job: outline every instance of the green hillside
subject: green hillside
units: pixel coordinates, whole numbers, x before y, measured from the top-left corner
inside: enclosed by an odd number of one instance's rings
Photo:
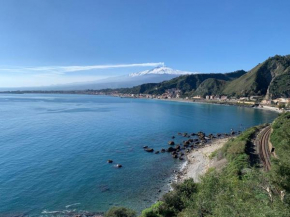
[[[282,93],[279,91],[283,91],[283,95],[289,97],[290,86],[287,85],[289,81],[290,65],[290,55],[286,56],[280,56],[276,55],[275,57],[270,58],[263,63],[259,64],[247,73],[239,78],[233,81],[228,83],[222,93],[229,96],[240,96],[261,95],[265,96],[268,93],[270,97],[272,96],[279,97]],[[280,88],[276,87],[282,84],[284,86]],[[272,84],[271,82],[276,80],[277,81]],[[287,79],[286,81],[281,78]]]
[[[221,94],[227,82],[228,81],[222,80],[221,80],[213,78],[209,78],[202,82],[196,90],[195,92],[194,90],[194,95],[199,95],[203,97],[207,96],[205,95]]]
[[[165,90],[173,88],[177,88],[181,90],[182,91],[184,95],[193,95],[195,90],[199,87],[199,85],[203,83],[203,81],[204,81],[210,78],[222,80],[226,81],[230,81],[235,79],[246,73],[245,71],[241,70],[233,72],[224,74],[220,73],[204,74],[199,74],[185,75],[174,78],[170,80],[155,84],[145,84],[141,85],[131,88],[127,88],[119,89],[119,92],[124,93],[140,94],[138,93],[147,94],[161,94],[165,92]]]
[[[290,97],[290,74],[288,71],[288,74],[283,74],[278,76],[274,79],[270,85],[269,89],[270,97],[273,98],[286,97],[286,98]]]

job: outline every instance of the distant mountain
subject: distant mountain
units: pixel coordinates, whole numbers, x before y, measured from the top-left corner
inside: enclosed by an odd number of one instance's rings
[[[5,90],[50,90],[48,91],[55,90],[59,90],[57,91],[66,90],[64,91],[71,90],[83,90],[92,89],[97,90],[111,88],[111,89],[120,88],[128,88],[132,87],[146,83],[157,83],[169,80],[185,74],[193,74],[193,72],[189,72],[177,70],[168,67],[162,66],[163,67],[158,67],[148,70],[136,73],[132,73],[127,75],[120,76],[108,78],[96,81],[86,82],[73,83],[61,85],[55,85],[39,87],[11,88],[0,88],[0,89]]]
[[[196,72],[189,72],[185,71],[175,70],[171,68],[163,66],[162,66],[151,69],[143,71],[138,73],[133,73],[129,74],[129,77],[134,77],[148,75],[175,75],[180,76],[178,75],[192,74],[196,74]]]
[[[81,90],[92,89],[97,90],[111,88],[111,89],[122,88],[129,88],[138,85],[146,83],[152,83],[150,82],[158,83],[164,81],[169,80],[178,76],[179,75],[161,74],[162,75],[154,74],[147,74],[149,75],[131,77],[128,75],[109,78],[96,81],[79,83],[70,84],[64,85],[60,85],[43,88],[40,89],[65,90]]]
[[[290,97],[290,55],[284,56],[276,55],[259,64],[248,72],[241,70],[235,72],[222,74],[223,73],[209,74],[196,74],[182,75],[173,79],[156,84],[154,83],[150,83],[144,84],[130,88],[121,89],[120,92],[125,93],[136,93],[159,94],[164,93],[166,89],[176,88],[180,89],[185,96],[203,95],[201,96],[210,95],[244,96],[256,95],[265,97],[267,99],[272,99],[282,97]]]
[[[131,93],[135,94],[139,93],[154,94],[160,94],[164,93],[166,89],[176,88],[180,89],[183,93],[185,95],[194,95],[194,93],[201,84],[206,80],[211,78],[213,79],[217,79],[225,81],[230,81],[235,79],[247,73],[243,70],[239,70],[239,71],[228,73],[220,73],[200,74],[182,75],[173,79],[159,83],[152,83],[144,84],[131,88],[127,88],[119,90],[120,92],[125,93]]]

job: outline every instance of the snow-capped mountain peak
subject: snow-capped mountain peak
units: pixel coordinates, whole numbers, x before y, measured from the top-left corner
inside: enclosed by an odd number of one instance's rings
[[[185,71],[175,70],[171,68],[165,66],[161,66],[149,70],[141,71],[143,72],[133,73],[129,74],[130,77],[135,77],[139,76],[155,74],[156,75],[163,75],[161,74],[168,75],[180,75],[191,74],[195,74],[195,72],[191,72]]]

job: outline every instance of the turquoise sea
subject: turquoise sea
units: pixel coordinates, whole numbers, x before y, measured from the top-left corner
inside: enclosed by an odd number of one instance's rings
[[[168,184],[172,178],[172,171],[181,165],[180,160],[173,160],[169,153],[157,154],[144,152],[142,146],[147,145],[157,150],[168,147],[167,143],[174,134],[177,142],[184,138],[176,136],[178,132],[191,132],[204,131],[208,133],[219,133],[230,132],[231,128],[235,130],[243,130],[248,127],[272,121],[278,114],[272,112],[240,107],[205,104],[173,102],[156,100],[118,98],[104,96],[82,95],[0,94],[0,216],[11,215],[47,216],[52,213],[61,215],[71,212],[98,212],[105,211],[112,205],[125,206],[140,210],[156,201],[160,195],[159,190],[168,191]],[[123,168],[118,169],[113,166],[117,163],[122,164]],[[111,159],[115,162],[109,165],[107,159]]]

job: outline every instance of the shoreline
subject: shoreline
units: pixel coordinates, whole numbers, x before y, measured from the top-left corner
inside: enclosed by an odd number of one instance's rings
[[[277,112],[278,113],[282,113],[285,111],[290,111],[288,110],[281,110],[275,107],[269,106],[268,105],[256,106],[253,107],[249,105],[242,104],[240,105],[236,103],[232,102],[233,103],[224,101],[223,102],[215,101],[201,100],[197,100],[195,101],[186,99],[178,98],[165,99],[151,98],[143,98],[129,97],[125,97],[113,95],[103,94],[97,94],[97,96],[108,96],[122,98],[141,99],[157,100],[166,101],[178,102],[189,103],[211,104],[220,105],[234,106],[241,107],[245,107],[249,108],[258,109],[269,111]],[[94,94],[80,93],[59,93],[61,92],[55,93],[49,93],[42,92],[38,93],[20,93],[23,94],[61,94],[80,95],[92,95]],[[12,93],[0,92],[0,94],[21,94],[19,93]]]
[[[195,150],[191,152],[186,155],[186,162],[182,165],[180,169],[175,175],[175,181],[176,183],[180,183],[187,179],[192,178],[193,178],[195,183],[200,181],[200,177],[205,174],[208,170],[208,169],[213,167],[218,169],[223,167],[226,163],[226,162],[225,158],[219,161],[215,159],[210,159],[210,155],[215,151],[223,147],[225,143],[234,137],[228,137],[226,138],[216,139],[209,144],[201,148]]]
[[[277,108],[265,105],[252,107],[253,106],[245,105],[240,105],[232,103],[224,102],[225,103],[220,103],[216,101],[211,101],[199,100],[195,101],[183,99],[176,98],[168,99],[159,99],[155,98],[150,100],[155,100],[168,101],[175,102],[190,103],[207,104],[221,105],[228,106],[244,107],[249,108],[258,109],[262,110],[271,111],[279,113],[281,113],[284,111]],[[139,98],[142,99],[148,99],[148,98]],[[151,99],[149,98],[149,100]]]

